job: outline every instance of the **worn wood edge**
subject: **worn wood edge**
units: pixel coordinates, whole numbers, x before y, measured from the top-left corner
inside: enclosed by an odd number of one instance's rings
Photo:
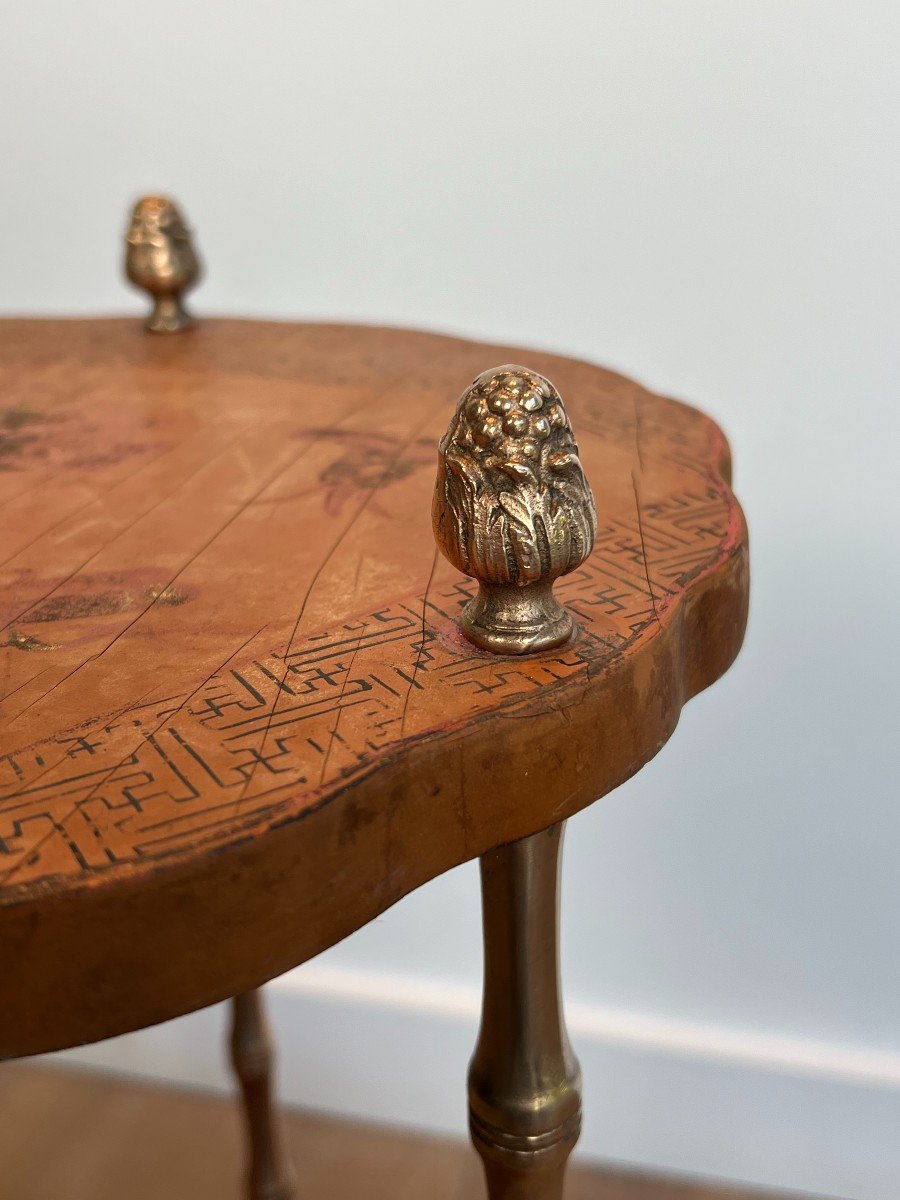
[[[531,834],[579,811],[621,784],[656,754],[674,730],[683,704],[726,672],[742,644],[749,602],[746,528],[738,502],[730,496],[739,526],[729,554],[699,575],[661,617],[657,635],[602,672],[602,680],[572,687],[570,701],[535,714],[520,703],[490,714],[476,725],[402,746],[376,768],[259,839],[251,836],[203,859],[164,866],[165,886],[148,889],[144,878],[117,880],[114,887],[71,888],[62,896],[33,896],[4,910],[0,927],[9,969],[0,978],[0,1057],[19,1057],[102,1039],[173,1018],[261,984],[320,953],[432,878],[498,844]],[[547,752],[564,732],[566,770],[546,771]],[[503,774],[495,751],[500,743],[519,768],[515,779]],[[474,805],[466,792],[466,771],[481,779],[481,794]],[[545,780],[538,802],[526,792],[532,769]],[[330,889],[336,869],[342,878],[338,909]],[[714,457],[717,467],[728,460],[723,437]],[[64,948],[74,942],[83,946],[75,964]],[[370,848],[377,843],[384,848],[377,861]],[[85,939],[84,928],[97,930],[97,937]],[[365,839],[356,836],[362,826],[371,827]]]

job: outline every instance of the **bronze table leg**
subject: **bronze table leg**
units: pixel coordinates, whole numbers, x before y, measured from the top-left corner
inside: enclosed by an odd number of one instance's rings
[[[260,989],[235,996],[232,1002],[232,1022],[230,1042],[232,1063],[242,1088],[248,1147],[247,1200],[291,1200],[294,1194],[292,1172],[283,1145],[273,1107],[272,1082],[272,1051]]]
[[[483,1160],[490,1200],[562,1200],[565,1163],[580,1133],[580,1070],[568,1042],[561,1009],[557,947],[559,866],[563,825],[487,852],[481,859],[485,967],[481,1029],[469,1072],[470,1128],[474,1144]]]

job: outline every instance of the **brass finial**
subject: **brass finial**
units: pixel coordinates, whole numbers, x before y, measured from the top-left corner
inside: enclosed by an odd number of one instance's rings
[[[155,333],[173,333],[189,328],[195,323],[182,304],[182,294],[196,282],[200,273],[200,265],[192,244],[190,233],[178,208],[172,200],[161,196],[145,196],[134,205],[126,241],[125,267],[128,280],[152,295],[153,307],[145,323],[148,330]]]
[[[560,645],[573,633],[573,619],[551,593],[554,579],[575,569],[591,552],[598,523],[592,494],[583,472],[572,430],[559,393],[546,378],[521,366],[505,365],[482,373],[463,394],[441,444],[433,508],[433,528],[439,548],[454,566],[479,582],[478,595],[465,606],[459,623],[465,636],[479,647],[504,654],[521,654]]]

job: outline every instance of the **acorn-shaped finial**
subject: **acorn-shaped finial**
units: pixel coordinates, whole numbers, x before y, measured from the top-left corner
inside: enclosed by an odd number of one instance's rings
[[[172,200],[162,196],[145,196],[134,205],[126,240],[125,268],[128,280],[152,295],[153,307],[145,323],[148,330],[155,333],[173,333],[189,328],[195,323],[184,307],[181,295],[199,279],[200,265],[192,244],[190,233],[178,208]]]
[[[592,494],[582,469],[572,430],[559,393],[545,377],[518,365],[505,365],[482,373],[462,395],[440,448],[433,508],[433,527],[438,546],[453,565],[479,582],[478,595],[465,606],[459,622],[466,637],[479,647],[503,654],[519,654],[554,647],[572,635],[573,619],[552,594],[553,580],[577,567],[591,552],[598,523]]]

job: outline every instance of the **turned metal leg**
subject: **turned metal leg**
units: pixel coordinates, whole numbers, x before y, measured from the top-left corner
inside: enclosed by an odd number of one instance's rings
[[[248,1149],[247,1190],[248,1200],[291,1200],[294,1194],[292,1171],[284,1150],[273,1105],[272,1056],[271,1044],[264,1012],[261,991],[255,990],[235,996],[232,1002],[231,1058],[242,1089]]]
[[[561,1009],[557,947],[559,866],[563,824],[487,853],[481,858],[485,967],[481,1029],[469,1072],[470,1128],[473,1142],[483,1160],[490,1200],[562,1200],[565,1163],[580,1133],[580,1070],[568,1042]]]

